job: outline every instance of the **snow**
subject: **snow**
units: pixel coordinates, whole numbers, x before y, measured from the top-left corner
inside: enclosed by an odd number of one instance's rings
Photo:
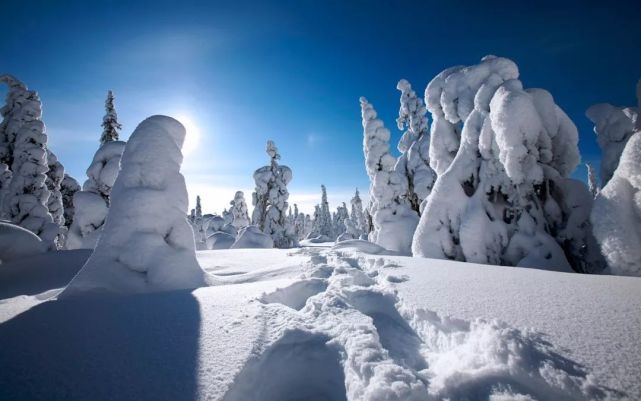
[[[45,251],[47,247],[38,236],[34,234],[30,231],[19,226],[6,222],[0,221],[0,264],[16,259],[41,253]],[[7,286],[7,283],[2,284]]]
[[[638,399],[641,395],[641,355],[636,337],[641,329],[641,282],[638,278],[572,274],[426,259],[364,254],[355,247],[336,248],[224,250],[198,252],[198,261],[219,285],[194,290],[123,296],[108,295],[47,301],[82,264],[89,251],[54,252],[11,262],[0,268],[0,281],[10,283],[12,291],[1,290],[0,315],[0,343],[4,344],[0,365],[0,399],[174,400],[179,399],[240,401],[301,399],[346,400],[529,400]],[[48,327],[44,337],[40,327]]]
[[[641,211],[641,133],[637,132],[628,140],[618,165],[612,177],[599,193],[596,198],[591,216],[591,220],[594,227],[594,234],[601,247],[601,251],[607,261],[610,271],[615,274],[641,276]]]
[[[236,240],[230,248],[236,249],[245,248],[273,248],[274,244],[272,238],[268,235],[262,232],[259,227],[254,225],[250,225],[245,227],[241,229],[238,235]]]
[[[195,257],[195,245],[193,232],[186,218],[188,198],[184,179],[179,170],[182,163],[181,149],[185,135],[185,128],[177,121],[167,116],[152,116],[141,122],[131,136],[120,161],[121,167],[111,193],[111,203],[101,236],[91,257],[63,294],[66,298],[85,292],[105,291],[119,293],[136,293],[168,290],[191,289],[206,285],[205,277]],[[108,142],[104,147],[115,142]]]

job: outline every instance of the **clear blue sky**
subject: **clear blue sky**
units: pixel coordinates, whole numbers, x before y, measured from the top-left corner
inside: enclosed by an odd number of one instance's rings
[[[293,167],[292,199],[308,208],[318,201],[320,183],[327,184],[331,203],[347,199],[356,185],[364,192],[368,191],[362,153],[362,132],[358,97],[364,95],[372,102],[392,132],[394,145],[402,133],[395,128],[399,94],[394,85],[401,77],[409,80],[420,94],[433,76],[448,66],[477,63],[486,53],[509,57],[519,65],[524,86],[546,88],[580,128],[580,145],[584,161],[595,161],[600,157],[590,122],[583,115],[589,105],[600,102],[635,106],[635,83],[641,75],[641,35],[638,6],[609,0],[588,8],[586,2],[535,4],[439,1],[383,1],[201,2],[126,1],[12,1],[2,5],[3,15],[0,32],[0,71],[14,74],[41,95],[50,144],[70,174],[83,182],[87,167],[97,147],[106,90],[114,89],[125,140],[140,121],[153,113],[182,117],[197,135],[193,135],[184,170],[193,202],[197,192],[203,194],[206,211],[220,211],[238,189],[252,191],[252,172],[267,161],[263,143],[273,138],[281,150],[283,163]]]

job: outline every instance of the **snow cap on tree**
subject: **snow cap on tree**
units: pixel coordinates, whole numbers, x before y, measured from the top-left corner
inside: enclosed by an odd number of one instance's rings
[[[73,198],[76,192],[81,190],[79,183],[72,177],[67,174],[64,174],[60,190],[62,198],[63,205],[65,226],[69,228],[73,221],[75,213],[75,209],[73,203]]]
[[[121,293],[140,293],[195,288],[206,285],[206,275],[196,261],[193,232],[187,220],[188,197],[184,179],[179,170],[183,160],[181,150],[185,136],[185,128],[175,119],[164,116],[152,116],[141,122],[131,136],[121,160],[121,170],[113,187],[110,211],[100,240],[91,256],[78,274],[60,296],[71,296],[79,293],[101,291]]]
[[[119,141],[119,131],[122,127],[118,120],[117,115],[114,104],[114,97],[113,92],[109,89],[105,103],[106,114],[104,115],[102,124],[103,130],[100,141],[102,145],[110,141]]]
[[[230,212],[233,217],[232,223],[231,224],[238,229],[248,226],[251,223],[249,217],[248,212],[248,208],[242,191],[236,191],[234,198],[230,203],[231,207]]]

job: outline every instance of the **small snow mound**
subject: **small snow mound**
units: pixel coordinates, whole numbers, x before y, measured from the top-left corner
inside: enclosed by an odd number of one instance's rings
[[[236,240],[231,247],[231,249],[258,248],[273,248],[274,244],[272,238],[268,235],[264,234],[258,227],[254,225],[250,225],[241,229]]]
[[[235,237],[225,232],[219,231],[214,233],[208,237],[206,242],[208,250],[225,249],[229,249],[233,245],[235,241]]]
[[[305,306],[307,299],[317,294],[326,290],[328,285],[326,281],[318,278],[313,278],[311,279],[297,282],[287,287],[279,289],[271,293],[263,295],[260,299],[261,302],[266,303],[280,303],[293,309],[300,310]]]
[[[0,221],[0,264],[16,259],[37,254],[42,253],[46,250],[46,246],[42,242],[40,238],[32,232],[19,226],[6,222]]]
[[[371,242],[363,240],[347,240],[336,244],[332,248],[332,250],[350,250],[362,252],[368,254],[382,254],[388,251],[384,248]]]

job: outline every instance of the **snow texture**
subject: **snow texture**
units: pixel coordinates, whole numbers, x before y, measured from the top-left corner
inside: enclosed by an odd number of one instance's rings
[[[368,211],[372,217],[374,229],[369,235],[369,240],[389,250],[409,254],[413,235],[418,221],[418,214],[412,209],[404,198],[407,193],[407,181],[394,168],[397,159],[389,153],[389,147],[390,131],[384,127],[382,120],[378,119],[376,111],[366,98],[361,96],[360,100],[364,138],[363,146],[367,173],[370,179],[370,205]]]
[[[111,194],[111,205],[102,234],[91,257],[61,295],[70,297],[86,292],[142,293],[159,291],[197,288],[206,285],[205,275],[196,259],[193,233],[186,219],[188,200],[184,179],[179,170],[182,163],[181,149],[185,136],[185,128],[177,121],[167,116],[152,116],[143,121],[132,134],[122,156],[121,169]]]
[[[41,253],[46,250],[46,246],[41,239],[30,231],[16,225],[6,222],[0,221],[0,264],[17,259]],[[2,284],[7,286],[7,283]]]
[[[262,232],[257,226],[251,225],[241,228],[236,240],[231,247],[232,249],[251,248],[274,248],[274,243],[272,237]]]

